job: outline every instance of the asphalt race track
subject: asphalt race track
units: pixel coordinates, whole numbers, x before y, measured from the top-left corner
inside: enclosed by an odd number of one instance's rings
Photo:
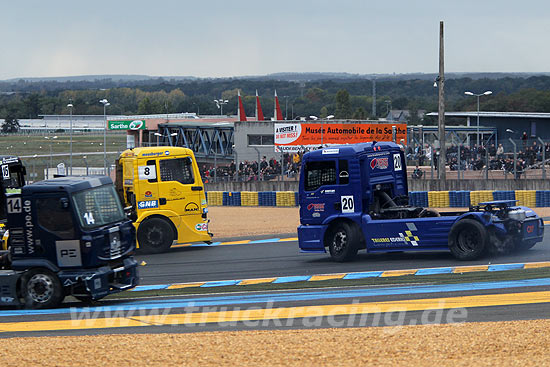
[[[176,248],[164,254],[140,255],[136,257],[138,262],[145,261],[148,265],[140,267],[140,284],[145,285],[256,278],[350,272],[385,270],[394,270],[437,267],[549,261],[550,257],[550,239],[547,235],[543,241],[527,251],[510,254],[488,257],[475,261],[458,261],[448,252],[407,252],[387,254],[366,254],[365,251],[360,251],[356,260],[348,263],[334,263],[328,254],[300,254],[297,241],[250,244],[238,244],[225,246]],[[261,239],[272,238],[277,236],[262,236],[249,239]]]
[[[435,323],[519,320],[550,318],[550,294],[548,290],[549,278],[526,281],[491,282],[453,285],[397,286],[366,288],[360,287],[348,288],[229,294],[140,299],[121,301],[103,301],[98,306],[84,307],[81,303],[65,304],[62,308],[47,310],[3,310],[0,326],[0,337],[27,336],[111,334],[116,333],[145,333],[215,331],[267,329],[292,329],[326,327],[367,327],[413,325]]]

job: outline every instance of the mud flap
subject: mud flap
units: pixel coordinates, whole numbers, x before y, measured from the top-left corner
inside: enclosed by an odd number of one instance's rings
[[[89,276],[84,279],[85,286],[91,297],[95,300],[102,298],[108,295],[110,290],[109,283],[109,275],[113,271],[108,267],[103,267],[98,269],[94,274]]]
[[[0,306],[17,306],[21,305],[18,298],[17,293],[17,282],[21,274],[11,270],[7,270],[3,271],[0,271]]]

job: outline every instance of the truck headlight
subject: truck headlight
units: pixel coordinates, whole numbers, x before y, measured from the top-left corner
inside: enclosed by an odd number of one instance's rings
[[[508,217],[513,220],[520,221],[521,221],[525,220],[526,216],[525,210],[521,209],[517,209],[508,212]]]

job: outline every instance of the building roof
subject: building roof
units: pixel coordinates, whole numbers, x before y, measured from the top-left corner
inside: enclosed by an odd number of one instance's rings
[[[479,114],[480,117],[499,118],[533,118],[550,119],[550,113],[528,112],[494,112],[480,111]],[[478,117],[478,111],[467,111],[465,112],[445,112],[445,116],[450,117]],[[427,114],[427,116],[438,116],[438,112],[432,112]]]
[[[194,120],[190,121],[186,121],[164,122],[158,124],[163,127],[170,126],[174,126],[193,127],[197,126],[204,127],[229,127],[233,128],[235,124],[235,121],[207,121]]]

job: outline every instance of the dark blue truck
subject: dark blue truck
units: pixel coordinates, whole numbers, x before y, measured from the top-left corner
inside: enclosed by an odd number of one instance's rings
[[[403,153],[397,144],[390,142],[374,142],[323,148],[304,154],[299,185],[300,224],[298,228],[299,248],[304,252],[329,252],[333,259],[340,262],[352,260],[359,250],[366,249],[369,253],[386,252],[449,250],[459,260],[471,260],[480,258],[489,251],[503,252],[518,249],[528,249],[543,240],[544,226],[542,219],[530,208],[517,206],[514,200],[485,202],[462,211],[440,213],[431,209],[409,206],[406,166]]]
[[[100,299],[110,294],[134,287],[138,284],[137,263],[132,256],[135,249],[135,228],[126,215],[110,178],[105,176],[89,178],[69,177],[42,181],[22,187],[20,193],[6,195],[3,184],[1,196],[4,200],[7,220],[5,225],[9,233],[7,248],[0,252],[0,306],[25,306],[31,308],[48,308],[58,306],[68,294],[85,301]]]

